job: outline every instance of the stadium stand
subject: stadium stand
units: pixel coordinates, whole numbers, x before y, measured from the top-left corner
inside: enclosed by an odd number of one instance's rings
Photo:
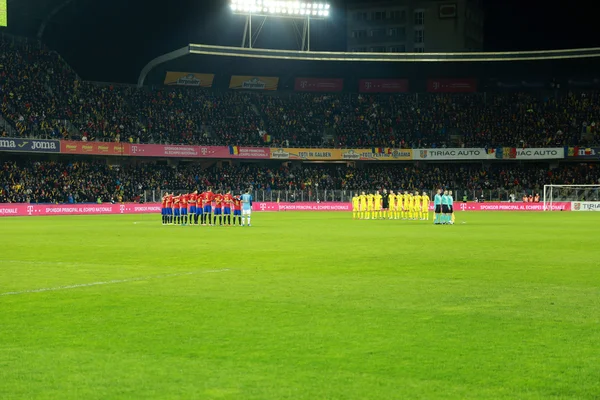
[[[35,41],[1,36],[0,41],[0,80],[1,116],[7,123],[0,126],[2,136],[36,137],[96,141],[123,141],[139,143],[328,147],[369,147],[373,146],[427,148],[451,146],[480,147],[527,147],[588,146],[600,143],[598,132],[600,117],[599,92],[562,90],[523,92],[500,92],[457,94],[405,94],[383,95],[348,93],[327,94],[291,93],[263,94],[173,87],[141,88],[83,82],[59,55]]]
[[[374,164],[359,168],[331,164],[323,165],[303,165],[291,168],[284,166],[267,166],[255,164],[204,169],[198,165],[181,166],[177,168],[156,163],[148,163],[115,167],[101,161],[33,161],[23,157],[0,164],[0,203],[30,202],[35,203],[75,203],[95,202],[100,198],[102,202],[142,201],[144,192],[153,191],[191,190],[209,186],[237,191],[244,189],[249,185],[264,196],[274,191],[290,191],[298,194],[316,190],[375,190],[380,189],[429,191],[439,187],[452,187],[457,192],[468,194],[470,200],[477,194],[484,193],[487,199],[508,200],[510,193],[517,195],[539,193],[545,184],[600,184],[600,165],[565,164],[553,170],[542,164],[495,164],[485,167],[480,164],[426,164],[419,166],[410,163],[402,166]]]

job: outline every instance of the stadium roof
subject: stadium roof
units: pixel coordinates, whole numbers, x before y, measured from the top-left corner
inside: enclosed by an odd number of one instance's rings
[[[193,43],[217,44],[227,46],[239,46],[243,24],[233,19],[223,0],[180,0],[153,8],[143,0],[8,0],[8,33],[30,37],[41,36],[42,41],[60,54],[84,79],[134,83],[146,63],[158,56]],[[240,57],[220,57],[204,55],[191,55],[157,67],[152,72],[150,82],[161,82],[165,70],[174,70],[198,72],[212,72],[229,70],[233,73],[266,74],[279,74],[285,71],[291,74],[338,76],[346,72],[356,76],[417,76],[421,74],[429,76],[476,76],[481,73],[494,76],[508,75],[515,69],[527,68],[530,76],[562,74],[556,70],[525,61],[515,63],[503,63],[481,64],[476,67],[477,71],[471,71],[470,66],[445,63],[443,67],[432,65],[364,62],[351,64],[332,61],[266,60],[254,60],[247,58],[242,61]],[[322,50],[340,50],[338,38],[343,48],[345,27],[341,20],[310,31],[324,44]],[[563,65],[575,75],[589,75],[595,77],[600,58],[552,62],[551,65]],[[262,37],[281,41],[281,48],[294,48],[283,42],[282,24],[273,24],[273,30],[264,33]],[[589,36],[587,41],[579,41],[577,47],[597,47],[596,36]],[[332,0],[332,4],[344,5],[345,0]],[[576,47],[570,42],[566,43],[558,48]],[[545,49],[551,42],[544,36]],[[290,24],[284,29],[294,30]],[[536,30],[528,25],[528,32]],[[538,44],[529,48],[540,48]],[[505,37],[505,33],[496,36]]]

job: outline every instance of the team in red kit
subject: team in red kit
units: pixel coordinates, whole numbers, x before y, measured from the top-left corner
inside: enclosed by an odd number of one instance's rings
[[[197,190],[191,193],[165,193],[162,199],[162,225],[187,225],[191,226],[195,225],[210,226],[235,226],[237,222],[241,227],[242,219],[241,211],[242,203],[240,195],[233,195],[228,191],[224,193],[218,190],[214,192],[210,188],[199,194]]]

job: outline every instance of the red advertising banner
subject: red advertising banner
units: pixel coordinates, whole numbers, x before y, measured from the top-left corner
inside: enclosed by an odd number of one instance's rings
[[[254,202],[252,207],[254,211],[352,211],[352,207],[350,203],[334,202],[324,202],[320,203],[310,202],[298,202],[294,203],[282,202]],[[481,203],[475,202],[462,203],[454,202],[454,211],[543,211],[543,203],[520,203],[498,202],[485,202]],[[557,202],[552,205],[553,211],[571,211],[571,202]],[[433,211],[434,204],[430,203],[430,211]]]
[[[343,85],[344,79],[315,78],[296,78],[295,83],[295,91],[314,92],[339,92],[343,90]]]
[[[427,91],[435,93],[456,93],[477,92],[477,79],[429,79],[427,83]]]
[[[174,145],[137,144],[131,145],[130,152],[131,156],[154,157],[169,157],[192,158],[211,158],[256,159],[270,159],[270,148],[230,146],[196,146]]]
[[[462,203],[454,202],[454,211],[530,211],[543,211],[543,203],[528,203],[518,202],[514,203],[506,202],[485,202],[481,203],[475,202]],[[571,202],[556,202],[552,204],[552,211],[571,211]]]
[[[60,152],[63,154],[78,154],[101,155],[111,155],[126,156],[130,155],[130,144],[125,143],[105,142],[94,142],[72,141],[63,141],[60,142]]]
[[[87,215],[110,214],[130,214],[161,213],[161,204],[157,203],[137,204],[139,203],[108,204],[29,204],[25,203],[13,204],[5,204],[0,204],[0,216],[38,216],[61,215]]]
[[[359,92],[364,93],[403,93],[409,91],[409,81],[406,79],[361,79],[359,82]]]
[[[254,202],[252,205],[252,211],[348,211],[352,212],[352,207],[350,203],[340,202],[322,202],[318,203],[314,202],[293,202],[295,203],[288,202]]]
[[[50,204],[2,203],[0,207],[0,216],[35,216],[68,215],[129,214],[141,214],[152,213],[159,214],[161,210],[161,203],[151,203],[141,204],[135,203],[113,204]],[[253,211],[352,211],[351,203],[339,202],[298,202],[294,203],[286,202],[254,202],[252,206]],[[455,202],[454,207],[457,212],[466,211],[543,211],[543,203],[518,203],[498,202],[478,203],[474,202],[462,203]],[[571,211],[571,202],[557,202],[552,205],[553,211]],[[430,204],[430,212],[434,205]]]

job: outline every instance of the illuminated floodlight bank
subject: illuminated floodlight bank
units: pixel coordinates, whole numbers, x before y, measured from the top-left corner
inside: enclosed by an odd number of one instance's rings
[[[231,9],[234,14],[263,16],[274,16],[292,18],[299,18],[324,19],[330,16],[330,4],[322,2],[312,2],[288,0],[230,0],[230,5]]]
[[[296,28],[296,32],[299,42],[301,51],[310,51],[310,41],[311,37],[310,30],[312,20],[323,20],[330,17],[331,4],[321,1],[281,0],[228,0],[233,14],[243,15],[246,19],[242,41],[242,47],[252,48],[263,27],[266,20],[272,18],[286,18],[291,19]],[[259,29],[253,30],[253,23],[254,17],[259,17]],[[303,24],[300,28],[299,23]]]

